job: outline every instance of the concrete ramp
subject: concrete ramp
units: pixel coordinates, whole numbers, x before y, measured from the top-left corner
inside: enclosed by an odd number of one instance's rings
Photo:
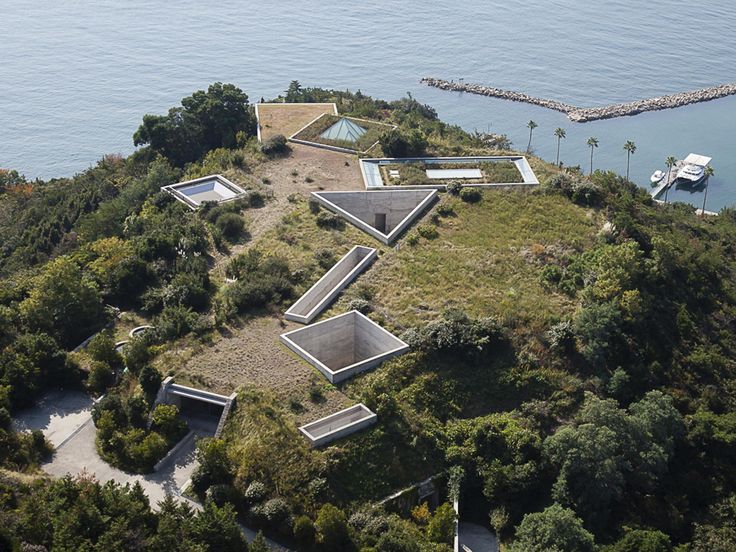
[[[396,190],[361,191],[351,192],[312,192],[313,196],[324,206],[347,220],[354,225],[377,239],[383,243],[390,244],[398,238],[400,234],[410,226],[414,220],[434,202],[437,196],[437,190]]]
[[[346,380],[356,374],[373,368],[392,357],[406,352],[409,348],[407,344],[356,310],[280,335],[282,342],[325,375],[332,384]]]

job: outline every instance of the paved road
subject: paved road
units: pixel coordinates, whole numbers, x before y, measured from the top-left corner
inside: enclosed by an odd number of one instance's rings
[[[40,467],[49,474],[59,477],[69,474],[76,475],[83,472],[94,475],[101,483],[112,479],[121,484],[140,482],[154,509],[167,493],[197,509],[201,509],[201,505],[182,496],[181,489],[189,479],[195,467],[195,456],[196,440],[214,435],[218,419],[185,417],[191,430],[185,442],[171,458],[155,473],[142,475],[128,473],[109,465],[99,457],[95,444],[96,429],[91,417],[91,409],[94,403],[90,397],[80,391],[54,391],[47,394],[32,408],[19,412],[13,421],[13,427],[17,430],[41,429],[56,449],[53,459]],[[266,538],[268,544],[274,552],[291,552],[287,549]],[[242,525],[240,526],[249,542],[255,538],[255,532]]]

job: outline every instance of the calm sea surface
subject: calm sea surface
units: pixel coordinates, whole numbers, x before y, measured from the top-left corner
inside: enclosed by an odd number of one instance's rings
[[[599,138],[594,167],[625,172],[624,141],[633,139],[638,147],[631,164],[631,178],[648,188],[649,175],[671,154],[681,158],[691,151],[712,156],[716,176],[711,180],[707,208],[736,204],[736,96],[678,109],[606,121],[572,125],[562,114],[531,106],[426,88],[418,83],[420,77],[429,76],[489,84],[585,106],[632,100],[736,81],[736,4],[728,0],[706,2],[615,0],[601,2],[562,0],[419,2],[381,0],[357,2],[281,0],[277,2],[122,0],[0,0],[0,165],[38,178],[69,176],[90,166],[105,153],[130,153],[133,149],[131,137],[144,113],[162,113],[186,95],[214,81],[233,82],[248,92],[252,101],[276,96],[295,78],[304,85],[355,89],[390,100],[407,93],[434,106],[444,120],[472,129],[508,134],[518,149],[526,148],[528,119],[538,122],[532,146],[537,154],[554,162],[556,143],[553,132],[558,125],[568,130],[560,158],[567,164],[589,165],[588,136]],[[699,205],[703,196],[679,190],[669,197]]]

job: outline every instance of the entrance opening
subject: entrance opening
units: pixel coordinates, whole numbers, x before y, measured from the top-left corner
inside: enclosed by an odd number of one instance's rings
[[[386,225],[387,217],[386,213],[376,213],[375,216],[374,228],[380,232],[386,234]]]

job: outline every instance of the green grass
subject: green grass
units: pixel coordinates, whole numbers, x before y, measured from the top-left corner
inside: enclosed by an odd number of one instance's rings
[[[390,130],[391,125],[346,117],[368,131],[355,142],[325,139],[319,135],[343,117],[329,114],[325,114],[294,136],[296,139],[319,143],[349,149],[358,152],[363,152],[367,150],[377,142],[382,134]]]
[[[479,179],[458,179],[459,182],[475,183],[479,182],[488,183],[523,183],[523,178],[513,161],[490,161],[477,163],[433,163],[429,164],[421,162],[381,164],[380,169],[383,180],[387,185],[437,185],[448,184],[456,179],[429,179],[426,174],[426,169],[480,169],[483,176]],[[399,170],[399,179],[391,179],[389,175],[390,170]]]
[[[472,316],[498,315],[502,320],[513,320],[528,324],[535,330],[546,326],[549,321],[573,310],[576,304],[568,297],[546,289],[539,280],[544,258],[581,250],[593,243],[599,226],[598,215],[575,205],[562,197],[535,192],[507,192],[485,191],[481,202],[471,205],[444,194],[440,203],[450,203],[456,215],[439,219],[438,238],[431,240],[421,239],[412,247],[405,238],[399,249],[386,252],[362,281],[371,287],[375,295],[372,302],[376,307],[376,314],[400,328],[416,325],[436,318],[443,309],[451,306],[463,308]],[[349,298],[349,292],[333,310],[339,310]]]

